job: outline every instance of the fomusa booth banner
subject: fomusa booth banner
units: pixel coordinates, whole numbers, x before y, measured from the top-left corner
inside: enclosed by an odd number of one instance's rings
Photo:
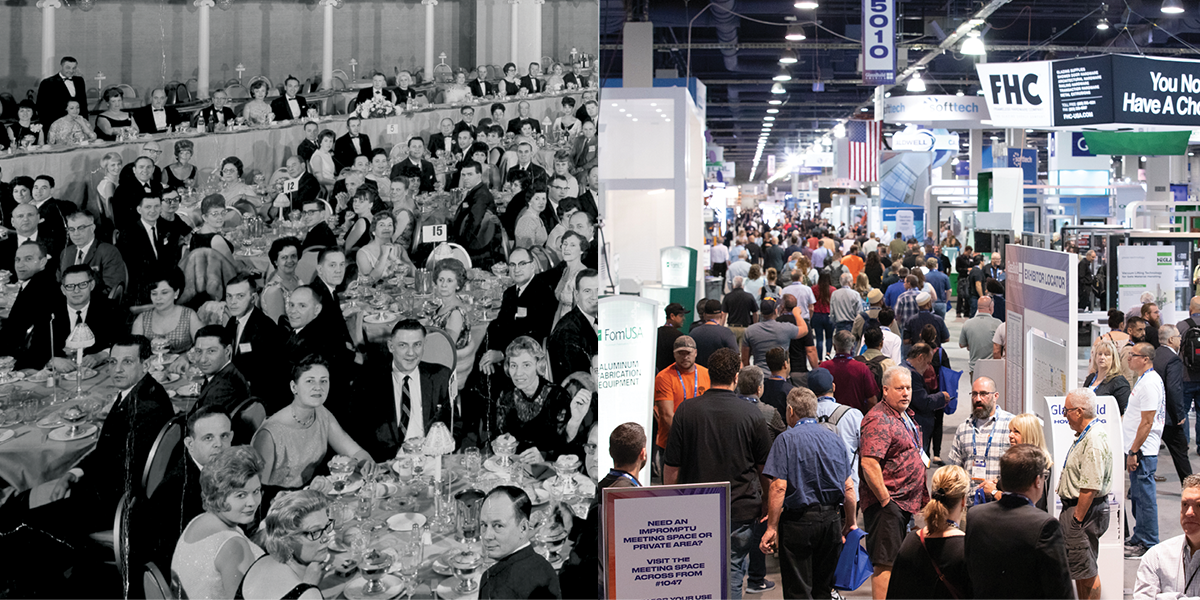
[[[649,437],[652,430],[653,385],[655,374],[655,340],[659,302],[635,296],[610,296],[599,300],[598,355],[597,379],[600,399],[605,409],[600,411],[597,455],[603,473],[613,466],[608,450],[608,438],[616,426],[626,422],[635,422],[642,426]],[[634,474],[640,481],[649,482],[649,474],[647,468],[641,473]]]
[[[1000,127],[1066,127],[1116,124],[1153,125],[1172,127],[1200,127],[1200,61],[1120,55],[1105,55],[1083,58],[1021,63],[985,63],[976,66],[993,125]]]

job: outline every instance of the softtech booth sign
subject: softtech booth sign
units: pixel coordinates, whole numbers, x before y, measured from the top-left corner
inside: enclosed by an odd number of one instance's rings
[[[1200,61],[1123,55],[1105,55],[1064,60],[1021,63],[991,63],[977,65],[984,97],[988,104],[993,127],[1071,127],[1117,125],[1146,125],[1164,128],[1200,128]]]

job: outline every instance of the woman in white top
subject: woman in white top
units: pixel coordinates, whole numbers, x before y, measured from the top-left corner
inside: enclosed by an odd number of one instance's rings
[[[327,129],[318,133],[318,148],[313,154],[309,163],[309,170],[320,183],[328,189],[334,185],[336,172],[332,152],[336,136],[333,131]]]
[[[177,542],[171,564],[172,578],[178,580],[187,599],[204,599],[233,598],[247,569],[264,551],[247,537],[242,528],[253,523],[261,501],[262,489],[260,478],[261,460],[249,446],[238,446],[221,450],[202,471],[200,478],[202,503],[205,511],[188,524]]]
[[[372,283],[391,276],[396,270],[397,266],[403,264],[412,267],[411,260],[403,247],[392,242],[395,229],[395,216],[388,212],[382,212],[372,216],[372,237],[371,241],[359,249],[355,257],[359,274],[371,276]]]
[[[576,102],[573,97],[567,96],[562,99],[561,104],[562,114],[554,122],[553,127],[555,139],[560,139],[573,137],[579,134],[583,123],[575,116],[576,110]]]
[[[459,69],[455,74],[454,82],[447,87],[444,93],[444,101],[449,104],[465,102],[470,98],[470,89],[466,82],[467,76],[465,70]]]
[[[518,217],[515,228],[515,247],[530,248],[542,246],[547,242],[548,233],[540,215],[547,205],[547,184],[541,181],[535,181],[531,186],[529,203],[521,212]]]
[[[88,204],[94,214],[104,216],[111,220],[113,213],[111,201],[118,185],[119,176],[123,163],[121,155],[116,152],[109,152],[100,160],[104,175],[97,185],[98,198]]]

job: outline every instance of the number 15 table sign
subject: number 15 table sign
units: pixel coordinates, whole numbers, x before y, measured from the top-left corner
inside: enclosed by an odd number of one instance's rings
[[[895,10],[894,0],[863,0],[863,61],[863,85],[889,85],[895,83],[896,60]]]

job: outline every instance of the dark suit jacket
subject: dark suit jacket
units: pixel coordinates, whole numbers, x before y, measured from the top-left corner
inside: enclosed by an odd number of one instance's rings
[[[585,173],[594,167],[598,165],[598,139],[595,137],[589,139],[581,135],[575,138],[571,152],[572,162],[575,170]]]
[[[329,247],[338,245],[337,237],[326,222],[321,222],[314,226],[307,234],[304,239],[302,249],[306,250],[315,247]]]
[[[288,194],[292,208],[298,210],[303,208],[303,204],[315,200],[323,189],[318,181],[311,173],[305,172],[299,178],[297,190]]]
[[[485,571],[481,578],[478,596],[480,600],[523,598],[560,598],[561,594],[558,576],[548,561],[534,551],[533,547],[529,545],[501,559]]]
[[[369,87],[359,90],[356,98],[356,102],[361,105],[361,104],[370,100],[374,97],[374,91],[373,87]],[[397,102],[397,97],[394,91],[386,87],[381,90],[382,97],[396,105]]]
[[[298,332],[292,331],[283,347],[282,356],[284,360],[283,371],[290,377],[291,369],[305,357],[311,355],[322,356],[331,366],[331,386],[330,397],[334,402],[327,402],[326,407],[340,419],[345,413],[339,409],[339,405],[345,401],[350,381],[354,379],[354,352],[347,347],[348,331],[343,321],[339,330],[331,330],[328,324],[316,319]],[[281,320],[286,319],[284,315]]]
[[[148,105],[128,111],[138,128],[139,132],[153,134],[166,132],[165,129],[157,129],[153,114],[153,108],[149,105]],[[176,109],[170,106],[164,106],[167,126],[177,126],[185,122],[185,120]]]
[[[118,230],[122,230],[137,221],[140,217],[136,211],[138,205],[142,199],[148,195],[154,195],[161,196],[163,189],[159,177],[153,178],[144,185],[133,177],[121,180],[111,200],[115,225]]]
[[[440,131],[431,134],[428,140],[427,148],[433,156],[437,156],[447,152],[453,153],[455,148],[454,141],[454,134],[445,137]],[[450,140],[450,149],[447,150],[446,140]]]
[[[37,109],[40,121],[48,125],[66,115],[67,101],[76,100],[80,103],[80,116],[88,119],[88,104],[86,96],[86,83],[82,77],[76,76],[72,78],[75,89],[75,94],[71,95],[61,75],[56,73],[41,81],[38,88],[37,99]]]
[[[595,197],[592,191],[588,190],[578,195],[577,199],[581,205],[581,209],[591,215],[593,224],[594,223],[598,222],[599,217],[598,210],[598,206],[596,203]]]
[[[288,403],[286,382],[290,373],[284,373],[282,357],[279,352],[286,342],[288,336],[286,331],[264,314],[260,308],[254,306],[240,338],[237,338],[236,319],[231,317],[227,327],[235,338],[233,363],[249,382],[251,394],[261,399],[267,409],[267,414],[272,414]]]
[[[1187,416],[1188,400],[1183,391],[1184,366],[1177,352],[1165,347],[1161,347],[1156,351],[1153,363],[1154,369],[1163,380],[1166,394],[1167,425],[1174,425],[1184,420]]]
[[[219,114],[216,110],[214,106],[208,106],[197,113],[191,120],[191,124],[194,126],[199,122],[199,118],[203,116],[207,127],[220,123],[227,125],[232,124],[236,118],[234,111],[228,106],[223,107]],[[220,119],[217,118],[220,114]]]
[[[412,87],[405,89],[397,88],[392,88],[392,90],[395,95],[397,100],[397,104],[406,103],[411,98],[415,99],[420,94]]]
[[[1021,497],[1006,495],[999,501],[973,507],[970,527],[966,527],[965,546],[966,563],[975,598],[1074,598],[1074,586],[1069,574],[1062,527],[1053,516],[1030,505]]]
[[[519,336],[526,335],[541,344],[550,333],[551,318],[546,318],[545,313],[550,312],[545,305],[539,303],[538,291],[531,281],[523,293],[518,294],[516,285],[511,286],[504,291],[498,317],[489,324],[487,335],[487,349],[504,352],[508,345]]]
[[[250,386],[245,377],[232,361],[208,379],[201,389],[200,394],[194,408],[202,406],[219,406],[229,413],[240,403],[250,397]]]
[[[275,116],[276,121],[292,120],[302,118],[306,116],[308,107],[306,100],[301,96],[297,95],[296,98],[300,111],[300,115],[293,115],[288,101],[285,95],[281,95],[273,100],[270,105]]]
[[[545,169],[537,164],[531,162],[525,170],[529,172],[532,179],[536,180],[540,179],[548,182],[549,177]],[[516,176],[518,172],[522,170],[521,166],[517,164],[508,169],[505,176],[505,182],[511,181]]]
[[[0,241],[0,270],[8,271],[11,275],[8,281],[4,281],[0,283],[8,283],[16,281],[15,269],[15,252],[17,248],[17,237],[15,233],[10,233],[6,238]]]
[[[37,341],[28,336],[38,323],[48,320],[49,308],[58,302],[65,302],[53,270],[46,268],[31,277],[25,288],[17,296],[10,311],[9,316],[0,326],[0,353],[17,358],[16,369],[35,368],[41,369],[50,358],[47,340],[43,337],[40,345],[35,348]]]
[[[181,249],[172,237],[172,226],[160,217],[154,226],[158,239],[151,241],[149,233],[139,219],[118,231],[116,246],[124,258],[129,275],[129,284],[126,295],[136,304],[142,301],[148,301],[149,295],[146,279],[158,269],[177,265],[181,255]]]
[[[160,430],[175,414],[166,390],[147,373],[132,389],[130,394],[113,407],[100,430],[96,448],[77,465],[85,473],[78,485],[73,486],[72,495],[81,494],[94,499],[97,514],[110,523],[117,503],[124,492],[127,480],[136,488],[139,484],[150,449]],[[128,447],[132,440],[132,459],[127,468]]]
[[[307,170],[308,164],[314,152],[319,149],[319,146],[314,142],[306,138],[297,146],[297,154],[304,162]]]
[[[48,347],[50,320],[48,315],[53,314],[54,356],[69,358],[74,355],[73,351],[67,351],[64,347],[70,332],[70,320],[65,297],[59,296],[47,308],[45,315],[35,323],[31,340],[30,353],[35,357],[47,357],[52,349]],[[96,341],[94,345],[84,350],[85,355],[97,353],[108,348],[123,330],[125,315],[102,294],[93,292],[85,321],[94,334]]]
[[[320,324],[325,327],[340,340],[340,347],[345,348],[352,343],[347,325],[340,306],[340,301],[318,277],[315,275],[309,286],[315,293],[322,303],[322,310],[312,324]],[[341,286],[338,291],[339,294],[345,287]]]
[[[105,243],[95,239],[90,246],[83,262],[91,267],[97,278],[96,290],[100,293],[105,294],[119,285],[127,283],[128,276],[126,266],[119,250],[111,244]],[[60,280],[65,269],[76,264],[78,252],[77,247],[73,244],[69,244],[60,254],[58,269],[58,276]]]
[[[575,307],[559,320],[550,336],[547,345],[547,353],[550,357],[553,381],[561,382],[569,375],[577,371],[588,372],[591,367],[591,358],[597,354],[597,343],[596,330],[579,309]]]
[[[392,377],[393,368],[391,354],[383,354],[372,358],[355,383],[354,390],[347,405],[348,414],[354,415],[349,421],[355,432],[351,434],[377,461],[389,460],[395,457],[404,440],[404,431],[399,430],[399,416],[396,412],[396,404],[399,399],[396,395]],[[434,421],[440,421],[450,428],[451,414],[449,390],[450,370],[442,365],[422,362],[418,367],[419,380],[422,403],[421,420],[426,433]]]
[[[411,159],[406,158],[393,166],[390,174],[390,178],[402,177],[419,177],[420,181],[419,192],[436,192],[436,175],[433,165],[429,161],[421,160],[419,167],[411,162]]]
[[[496,90],[494,85],[482,80],[476,79],[468,84],[471,94],[476,98],[482,98],[490,94],[494,94]]]
[[[530,93],[539,93],[545,91],[545,87],[546,85],[544,80],[536,78],[527,75],[520,78],[520,87],[527,90]]]
[[[531,117],[529,118],[521,118],[519,116],[510,120],[509,121],[505,132],[511,132],[517,135],[521,133],[522,124],[528,123],[530,124],[534,133],[541,133],[541,123],[537,120]]]
[[[346,167],[352,166],[354,161],[357,156],[361,155],[369,157],[372,151],[372,147],[369,137],[365,134],[360,133],[358,136],[361,148],[361,152],[356,152],[350,135],[348,133],[335,140],[334,153],[335,168],[339,172]]]
[[[176,461],[170,466],[154,496],[148,500],[145,510],[146,517],[145,522],[154,524],[151,529],[154,536],[153,546],[149,557],[162,569],[169,569],[177,541],[189,522],[204,511],[202,504],[200,482],[200,470],[185,448],[178,456]]]
[[[38,208],[41,221],[38,227],[39,235],[39,240],[44,240],[51,252],[51,257],[57,257],[66,244],[66,217],[78,211],[78,207],[73,202],[53,198],[49,198]]]
[[[495,216],[496,210],[495,201],[486,185],[482,183],[468,191],[459,207],[450,229],[450,239],[464,247],[472,257],[489,255],[498,250],[495,241],[500,239],[499,222],[497,217],[490,239],[484,226],[485,216],[489,213]]]

